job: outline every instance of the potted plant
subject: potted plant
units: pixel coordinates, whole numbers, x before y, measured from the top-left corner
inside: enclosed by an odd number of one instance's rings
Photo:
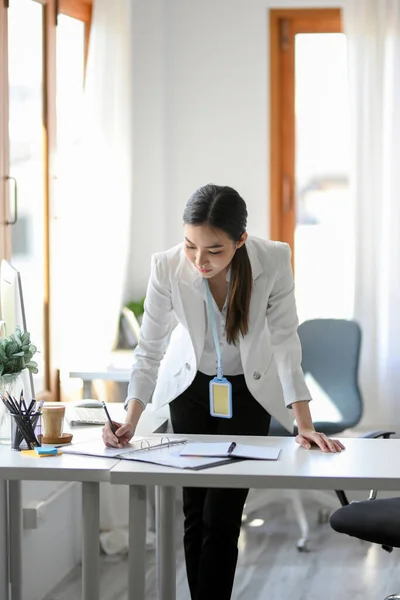
[[[38,364],[32,359],[37,351],[37,347],[31,343],[29,332],[22,332],[18,327],[15,332],[9,336],[0,339],[0,392],[3,396],[8,394],[19,399],[23,386],[21,375],[24,370],[26,370],[33,374],[38,373]],[[0,441],[9,440],[10,436],[9,414],[1,402],[0,404]]]
[[[125,306],[130,310],[132,311],[139,323],[141,323],[141,321],[144,311],[144,305],[145,299],[144,297],[138,300],[134,300],[127,302]]]

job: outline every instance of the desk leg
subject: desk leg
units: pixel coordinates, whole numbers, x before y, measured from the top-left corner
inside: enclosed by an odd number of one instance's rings
[[[128,600],[145,600],[145,569],[146,539],[146,487],[131,485],[129,488],[129,546],[128,577]]]
[[[158,581],[158,592],[159,600],[176,600],[176,550],[175,527],[176,494],[174,487],[168,487],[160,486],[156,488],[156,533],[157,537],[156,548],[157,575]]]
[[[22,518],[21,481],[9,481],[9,535],[10,569],[11,591],[11,600],[22,600],[22,527],[23,529]]]
[[[0,480],[0,598],[2,599],[9,600],[9,574],[8,551],[9,538],[8,531],[7,484],[7,480]]]
[[[83,398],[92,398],[92,380],[83,380]]]
[[[99,483],[93,482],[84,482],[82,485],[82,514],[83,518],[82,527],[82,600],[99,600],[100,595],[99,572],[100,555],[99,546]]]

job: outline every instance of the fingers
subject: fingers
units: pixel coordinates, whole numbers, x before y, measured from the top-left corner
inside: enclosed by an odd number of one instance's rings
[[[296,442],[306,449],[310,449],[313,442],[324,452],[329,453],[333,453],[340,452],[346,448],[339,440],[335,440],[328,438],[324,433],[314,432],[307,437],[299,434],[296,438]]]
[[[119,440],[120,445],[127,445],[133,436],[133,430],[131,425],[129,424],[124,424],[116,430],[116,434]]]
[[[301,435],[297,435],[295,439],[298,444],[307,449],[309,449],[311,448],[311,444],[302,436]]]
[[[329,438],[324,434],[320,434],[320,438],[319,439],[323,441],[323,445],[318,444],[318,441],[317,443],[322,450],[326,452],[333,452],[331,453],[341,452],[346,447],[338,440],[336,440]]]
[[[328,452],[335,451],[331,449],[330,440],[323,434],[319,434],[316,439],[315,442],[320,449],[324,452]]]
[[[121,437],[129,433],[131,433],[132,427],[130,424],[122,424],[124,425],[119,425],[119,426],[116,430],[116,435],[119,437]]]
[[[345,449],[345,446],[338,440],[331,440],[335,445],[336,451],[340,452],[340,451]]]
[[[109,423],[106,423],[102,431],[102,436],[104,444],[108,447],[112,447],[117,448],[121,446],[120,441],[116,435],[114,435],[112,431]],[[113,422],[114,427],[118,430],[121,426],[121,424],[119,423]]]

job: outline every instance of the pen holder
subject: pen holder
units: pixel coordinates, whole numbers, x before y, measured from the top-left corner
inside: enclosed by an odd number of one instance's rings
[[[15,450],[21,450],[30,449],[30,446],[27,440],[29,439],[33,442],[35,439],[35,445],[39,446],[41,445],[35,433],[35,432],[41,413],[36,413],[32,416],[11,414],[11,447]]]

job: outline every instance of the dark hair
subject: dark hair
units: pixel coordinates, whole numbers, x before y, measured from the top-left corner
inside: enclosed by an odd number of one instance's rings
[[[231,238],[234,243],[238,242],[242,234],[246,231],[247,219],[247,212],[246,203],[236,190],[227,186],[219,186],[212,184],[208,184],[195,191],[186,204],[183,216],[184,223],[195,226],[205,224],[213,228],[222,230]],[[228,343],[237,343],[240,334],[245,335],[248,331],[249,310],[252,288],[252,270],[245,243],[235,253],[231,262],[231,277],[230,294],[228,301],[226,324],[226,335]]]

